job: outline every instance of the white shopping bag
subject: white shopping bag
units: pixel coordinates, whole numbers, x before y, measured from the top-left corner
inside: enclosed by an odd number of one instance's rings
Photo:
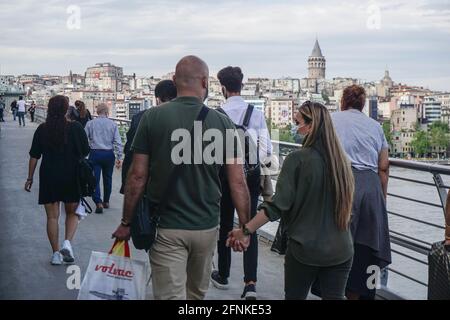
[[[92,213],[92,209],[89,205],[87,201],[83,198],[81,198],[75,211],[75,213],[78,217],[80,221],[87,217],[87,213]]]
[[[84,206],[82,201],[80,199],[80,201],[77,207],[75,212],[79,219],[79,220],[83,220],[87,215],[86,210]]]
[[[146,283],[149,276],[149,269],[148,262],[130,259],[130,252],[128,242],[116,240],[109,254],[101,252],[92,252],[87,270],[79,291],[78,300],[141,300],[145,299],[146,289]]]

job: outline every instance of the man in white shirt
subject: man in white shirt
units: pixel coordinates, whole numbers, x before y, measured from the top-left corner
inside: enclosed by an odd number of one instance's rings
[[[231,263],[231,248],[226,247],[226,240],[229,232],[233,228],[235,208],[232,201],[228,184],[225,178],[222,182],[221,214],[220,221],[220,231],[218,245],[218,270],[214,270],[211,275],[211,280],[214,286],[220,289],[227,289]],[[235,124],[242,126],[249,106],[240,95],[242,87],[243,74],[239,67],[233,67],[229,66],[219,71],[218,78],[222,86],[222,93],[227,100],[221,108]],[[272,147],[269,133],[263,112],[250,105],[251,112],[249,121],[246,129],[254,143],[258,147],[258,151],[260,163],[266,163],[270,157],[272,151]],[[244,291],[241,297],[247,300],[256,300],[257,263],[258,253],[258,245],[256,233],[251,235],[250,245],[244,253]],[[256,213],[258,200],[260,193],[260,168],[247,175],[247,184],[251,199],[251,219]]]
[[[17,103],[18,112],[17,113],[19,120],[19,126],[23,125],[22,124],[22,122],[24,127],[25,125],[25,121],[26,105],[25,100],[24,102],[22,95],[21,97],[20,95],[19,100]]]

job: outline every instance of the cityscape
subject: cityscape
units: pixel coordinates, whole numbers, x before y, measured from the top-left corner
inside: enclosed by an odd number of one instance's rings
[[[326,79],[327,62],[318,39],[316,39],[309,57],[305,57],[304,63],[308,66],[308,74],[303,77],[285,77],[276,79],[247,76],[241,93],[245,100],[263,112],[270,128],[279,130],[280,141],[291,142],[299,142],[291,132],[295,111],[306,99],[324,104],[331,113],[340,110],[341,99],[344,88],[354,84],[362,85],[366,91],[366,103],[363,111],[382,125],[389,143],[391,156],[404,158],[419,157],[447,157],[449,144],[448,139],[450,120],[450,92],[433,91],[434,89],[394,82],[388,70],[380,71],[380,80],[368,81],[344,76]],[[20,95],[25,95],[28,103],[35,102],[38,107],[45,108],[50,98],[55,95],[62,94],[70,98],[71,105],[77,100],[85,101],[86,107],[95,115],[94,108],[98,103],[104,102],[109,106],[112,118],[120,120],[131,120],[136,113],[156,105],[154,89],[159,81],[173,78],[173,71],[161,76],[138,77],[134,74],[125,74],[123,68],[108,62],[101,62],[87,68],[84,74],[70,73],[64,76],[30,74],[14,75],[0,75],[0,95],[4,95],[7,106]],[[206,104],[212,108],[220,107],[224,101],[220,83],[212,73],[209,80],[209,94]]]

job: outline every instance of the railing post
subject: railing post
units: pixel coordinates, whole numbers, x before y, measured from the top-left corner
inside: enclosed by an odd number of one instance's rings
[[[437,173],[433,172],[432,171],[434,181],[438,192],[442,207],[444,215],[445,215],[445,208],[447,196],[447,190],[445,189],[443,181],[441,175]]]

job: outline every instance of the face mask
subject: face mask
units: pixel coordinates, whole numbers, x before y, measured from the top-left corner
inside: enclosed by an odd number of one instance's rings
[[[207,97],[208,99],[209,91],[209,85],[208,87],[207,85],[206,90],[204,98],[204,101],[206,101]]]

